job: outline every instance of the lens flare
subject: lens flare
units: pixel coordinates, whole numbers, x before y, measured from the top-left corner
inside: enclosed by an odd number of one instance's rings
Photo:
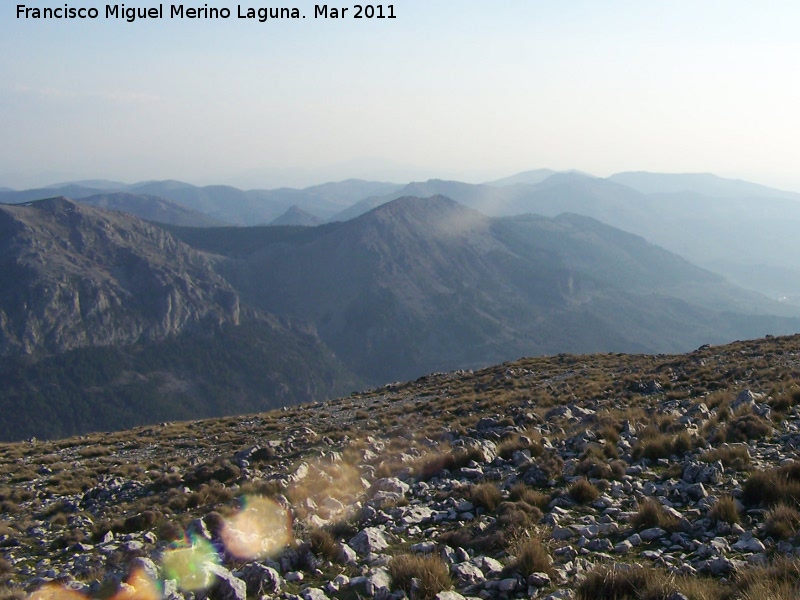
[[[310,513],[328,521],[332,521],[344,517],[349,508],[364,494],[365,489],[359,472],[354,466],[344,463],[334,463],[327,461],[321,461],[310,464],[307,476],[291,485],[286,493],[294,504],[303,504],[309,508]]]
[[[123,584],[118,592],[112,596],[111,600],[160,600],[161,596],[160,590],[158,584],[147,576],[143,569],[136,569],[130,575],[125,584]]]
[[[167,551],[163,558],[163,563],[165,578],[175,580],[179,588],[184,591],[197,591],[209,588],[215,582],[215,575],[210,571],[209,566],[219,564],[219,558],[212,544],[203,538],[195,538],[185,546],[178,547]]]
[[[50,583],[35,591],[28,596],[28,600],[87,600],[86,596],[74,590],[70,590],[59,585]]]
[[[254,496],[245,498],[243,508],[234,516],[226,521],[221,534],[222,539],[228,552],[237,558],[247,560],[261,559],[276,554],[288,544],[291,538],[291,520],[287,510],[274,501],[263,497]]]

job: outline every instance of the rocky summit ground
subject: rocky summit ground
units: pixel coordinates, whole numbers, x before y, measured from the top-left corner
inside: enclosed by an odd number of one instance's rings
[[[627,598],[670,599],[796,598],[800,587],[800,460],[800,336],[706,346],[686,355],[566,355],[526,359],[479,371],[437,374],[336,400],[243,417],[176,423],[53,441],[31,441],[0,446],[0,569],[4,597],[235,600],[265,597],[303,600],[513,598]]]

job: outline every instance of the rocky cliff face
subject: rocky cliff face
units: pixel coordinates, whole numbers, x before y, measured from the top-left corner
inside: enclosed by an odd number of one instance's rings
[[[58,352],[74,348],[161,340],[184,331],[216,327],[225,323],[238,323],[240,310],[238,295],[225,280],[215,274],[205,258],[164,231],[130,215],[108,212],[77,204],[63,198],[55,198],[17,206],[0,205],[0,356]]]

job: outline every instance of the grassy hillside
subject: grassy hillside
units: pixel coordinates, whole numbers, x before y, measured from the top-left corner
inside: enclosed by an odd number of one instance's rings
[[[798,488],[800,484],[800,335],[706,346],[685,355],[562,355],[519,360],[478,371],[441,373],[329,401],[239,417],[173,423],[78,438],[0,445],[0,597],[22,598],[26,590],[55,597],[98,598],[157,589],[177,600],[201,594],[210,598],[296,595],[346,600],[357,597],[417,595],[432,600],[442,591],[497,600],[521,597],[639,600],[643,598],[721,600],[790,599],[800,591]]]

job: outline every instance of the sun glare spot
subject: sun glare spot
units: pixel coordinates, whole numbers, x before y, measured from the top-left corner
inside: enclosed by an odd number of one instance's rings
[[[113,596],[111,600],[160,600],[161,594],[158,584],[147,576],[147,575],[142,569],[136,569],[131,574],[125,584],[121,586],[119,591]]]
[[[214,582],[215,577],[208,567],[219,563],[219,558],[213,546],[206,539],[196,538],[189,542],[187,546],[181,546],[167,551],[163,558],[163,565],[166,578],[175,580],[179,588],[185,591],[197,591],[209,588]]]
[[[287,510],[274,501],[263,497],[253,496],[245,499],[243,507],[237,514],[227,520],[221,534],[226,550],[235,557],[248,560],[264,558],[275,554],[282,550],[291,539],[291,519]]]
[[[56,584],[51,583],[44,586],[28,596],[28,600],[86,600],[86,597],[76,591],[68,589]]]
[[[332,521],[344,517],[347,512],[364,492],[364,488],[359,471],[353,466],[342,463],[331,463],[323,461],[310,464],[308,475],[304,478],[294,483],[288,490],[288,496],[293,503],[305,507],[310,515],[314,515],[325,521]]]

